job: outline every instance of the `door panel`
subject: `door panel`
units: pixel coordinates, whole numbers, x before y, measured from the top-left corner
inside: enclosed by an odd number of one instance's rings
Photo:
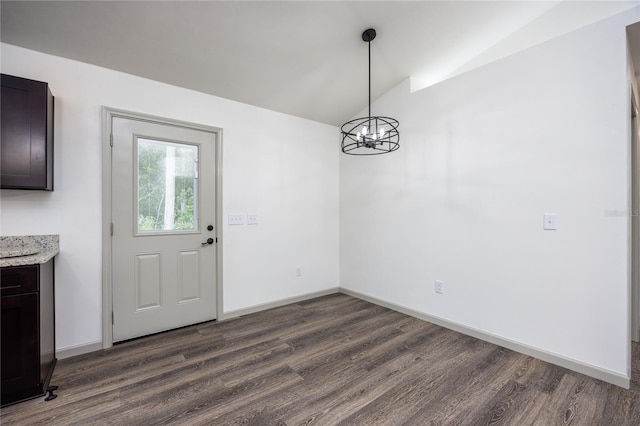
[[[215,224],[215,133],[142,120],[114,117],[112,121],[113,146],[112,151],[112,215],[114,226],[112,241],[113,282],[114,342],[154,333],[216,318],[216,230],[206,226]]]
[[[137,302],[136,307],[136,311],[140,311],[146,309],[154,308],[162,306],[161,293],[162,284],[161,283],[161,253],[154,253],[152,254],[135,254],[136,261],[135,276]]]
[[[183,251],[178,254],[179,258],[178,265],[179,274],[178,275],[179,278],[178,285],[180,297],[178,298],[180,303],[199,299],[200,295],[200,278],[197,273],[200,269],[199,263],[200,255],[200,251]]]

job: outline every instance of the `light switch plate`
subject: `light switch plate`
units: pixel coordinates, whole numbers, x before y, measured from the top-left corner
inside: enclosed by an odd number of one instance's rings
[[[243,225],[244,223],[244,215],[242,214],[229,214],[228,217],[228,224],[231,225]]]
[[[543,215],[543,229],[546,230],[557,230],[557,214],[548,213]]]
[[[251,213],[247,214],[247,224],[250,225],[257,225],[258,223],[258,215],[254,213]]]

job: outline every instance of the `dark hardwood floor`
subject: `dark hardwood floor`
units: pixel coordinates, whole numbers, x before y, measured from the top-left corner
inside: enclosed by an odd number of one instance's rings
[[[134,425],[178,424],[199,425],[624,425],[640,425],[640,384],[635,380],[630,391],[342,294],[335,294],[218,323],[206,323],[116,345],[111,349],[59,361],[51,384],[59,385],[58,398],[47,403],[41,398],[1,409],[0,422],[4,425],[84,425],[101,424]],[[634,379],[640,375],[639,347],[634,346]]]

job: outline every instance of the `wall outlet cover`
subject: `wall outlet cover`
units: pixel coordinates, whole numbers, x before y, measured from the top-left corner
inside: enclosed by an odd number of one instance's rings
[[[546,230],[557,230],[557,214],[553,213],[547,213],[543,215],[543,229]]]

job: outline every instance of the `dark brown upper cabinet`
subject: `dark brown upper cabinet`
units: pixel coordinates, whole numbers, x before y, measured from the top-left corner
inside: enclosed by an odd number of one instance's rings
[[[8,75],[1,74],[1,117],[0,172],[0,189],[25,189],[53,191],[53,133],[54,99],[47,83]]]

